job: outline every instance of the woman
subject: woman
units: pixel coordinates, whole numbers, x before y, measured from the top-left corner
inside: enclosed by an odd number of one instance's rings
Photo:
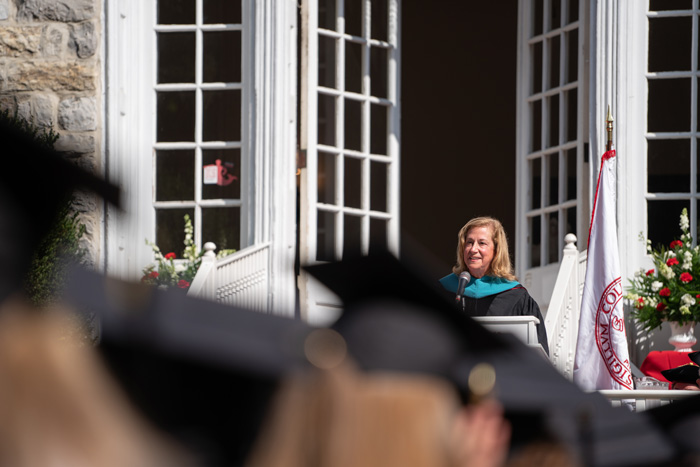
[[[537,326],[538,340],[548,355],[548,347],[544,320],[537,304],[524,287],[516,281],[510,259],[506,235],[502,225],[498,220],[490,217],[480,217],[470,220],[458,233],[457,262],[453,269],[453,273],[439,280],[445,289],[453,293],[458,294],[459,275],[466,270],[472,277],[463,291],[460,291],[462,308],[471,316],[512,316],[531,315],[536,317],[541,321]]]

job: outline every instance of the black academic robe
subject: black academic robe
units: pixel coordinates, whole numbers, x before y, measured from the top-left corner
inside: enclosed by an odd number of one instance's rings
[[[473,298],[462,296],[461,304],[464,311],[470,316],[524,316],[529,315],[534,316],[539,319],[540,323],[536,325],[538,339],[548,356],[549,354],[546,331],[543,318],[538,305],[523,286],[518,286],[511,289],[492,295],[480,298]]]

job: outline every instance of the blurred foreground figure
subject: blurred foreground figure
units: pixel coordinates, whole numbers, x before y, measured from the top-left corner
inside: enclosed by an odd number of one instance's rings
[[[0,311],[0,422],[0,467],[66,466],[139,467],[192,465],[180,451],[174,448],[141,419],[128,403],[105,370],[102,363],[91,346],[83,346],[69,337],[78,333],[59,311],[51,310],[41,314],[28,312],[28,306],[8,300]]]
[[[305,373],[290,378],[281,389],[272,408],[271,416],[252,454],[248,467],[350,467],[354,466],[451,467],[463,466],[486,467],[503,465],[508,450],[510,427],[503,417],[502,408],[494,401],[488,401],[462,410],[457,392],[451,384],[437,377],[386,372],[361,373],[345,363],[331,370]]]

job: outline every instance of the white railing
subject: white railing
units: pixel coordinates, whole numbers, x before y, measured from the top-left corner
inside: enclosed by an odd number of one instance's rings
[[[547,331],[550,359],[556,368],[569,379],[573,379],[573,369],[583,286],[585,275],[587,252],[578,252],[576,245],[576,236],[568,233],[565,238],[566,245],[563,251],[563,258],[545,319],[545,327]]]
[[[636,411],[642,411],[671,403],[671,402],[699,395],[696,391],[684,390],[600,390],[599,392],[609,400],[614,407],[625,406]]]
[[[214,253],[216,247],[213,243],[209,242],[204,245],[204,252],[202,262],[189,290],[187,295],[205,298],[227,304],[260,311],[268,311],[269,283],[269,261],[270,243],[265,243],[246,248],[221,259],[217,259]]]

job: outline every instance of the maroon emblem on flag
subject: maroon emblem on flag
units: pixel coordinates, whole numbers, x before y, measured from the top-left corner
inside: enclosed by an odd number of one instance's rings
[[[620,276],[608,285],[602,295],[596,312],[595,329],[595,336],[597,345],[601,356],[612,378],[618,383],[627,389],[633,389],[632,377],[628,360],[621,361],[615,352],[613,344],[613,336],[617,333],[622,333],[624,337],[624,324],[622,319],[613,313],[616,306],[623,296],[623,293]]]

